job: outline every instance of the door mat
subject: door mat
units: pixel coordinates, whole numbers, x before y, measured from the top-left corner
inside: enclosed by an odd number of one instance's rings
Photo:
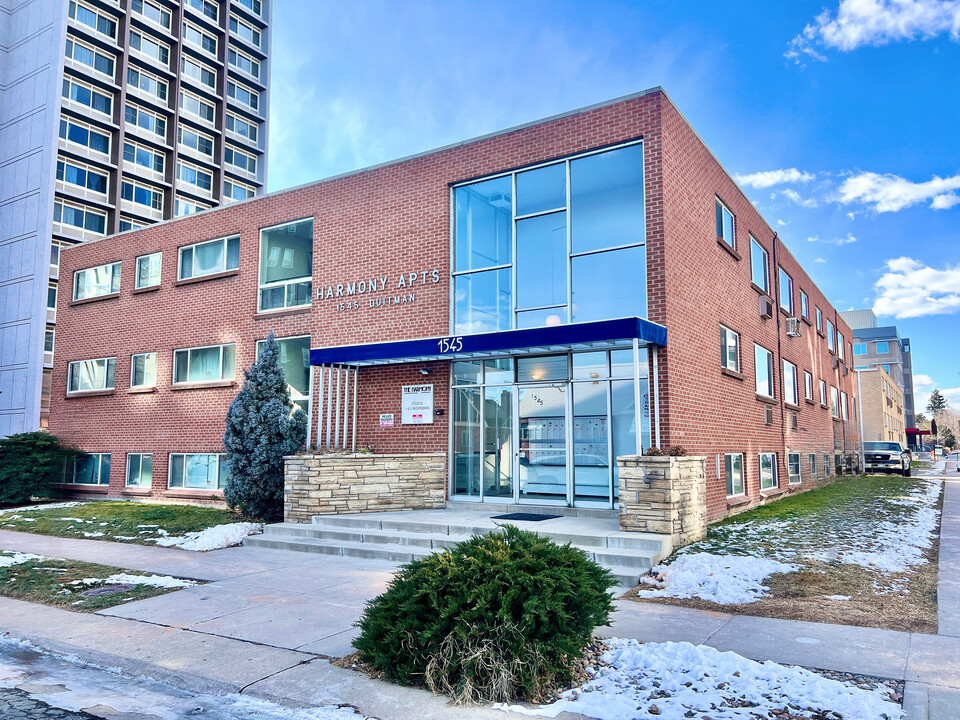
[[[527,521],[537,522],[562,517],[562,515],[550,515],[530,513],[511,513],[503,515],[494,516],[490,519],[499,520],[504,520]]]

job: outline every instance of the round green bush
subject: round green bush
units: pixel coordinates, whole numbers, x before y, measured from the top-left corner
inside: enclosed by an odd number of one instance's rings
[[[452,695],[457,702],[532,700],[546,700],[553,689],[570,681],[573,664],[590,641],[594,627],[607,624],[614,608],[608,589],[616,584],[612,574],[588,558],[583,551],[507,524],[497,532],[472,538],[449,549],[402,566],[385,593],[370,602],[357,626],[362,630],[355,643],[360,661],[399,684],[426,684],[431,690]]]

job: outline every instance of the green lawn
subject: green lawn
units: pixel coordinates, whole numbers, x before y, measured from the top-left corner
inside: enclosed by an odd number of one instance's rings
[[[212,526],[247,521],[246,517],[232,511],[215,508],[183,505],[166,505],[131,502],[100,501],[84,503],[69,507],[55,507],[51,509],[21,510],[9,508],[0,511],[0,529],[11,530],[70,538],[93,539],[152,545],[156,539],[162,536],[161,530],[172,536],[180,536],[188,532],[199,531]]]
[[[41,603],[81,612],[93,612],[128,602],[170,592],[171,588],[134,584],[131,589],[115,593],[83,597],[82,593],[114,583],[103,583],[108,578],[121,573],[134,576],[144,576],[148,574],[95,564],[52,558],[39,558],[4,566],[4,562],[16,557],[15,553],[0,551],[0,596]]]

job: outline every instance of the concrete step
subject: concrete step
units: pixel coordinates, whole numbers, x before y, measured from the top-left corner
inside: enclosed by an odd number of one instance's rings
[[[264,535],[274,538],[309,538],[333,541],[389,545],[391,544],[420,547],[428,549],[438,549],[450,547],[470,538],[466,535],[451,535],[431,533],[413,533],[387,530],[365,529],[337,529],[319,525],[295,523],[279,523],[265,526]]]

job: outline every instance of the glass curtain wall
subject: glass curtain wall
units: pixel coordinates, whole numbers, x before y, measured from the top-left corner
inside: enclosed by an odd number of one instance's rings
[[[454,189],[455,216],[454,333],[464,334],[646,315],[646,278],[643,147],[639,142],[461,186]]]
[[[311,301],[312,284],[313,218],[261,230],[260,259],[260,297],[259,310],[270,310],[309,305]]]

